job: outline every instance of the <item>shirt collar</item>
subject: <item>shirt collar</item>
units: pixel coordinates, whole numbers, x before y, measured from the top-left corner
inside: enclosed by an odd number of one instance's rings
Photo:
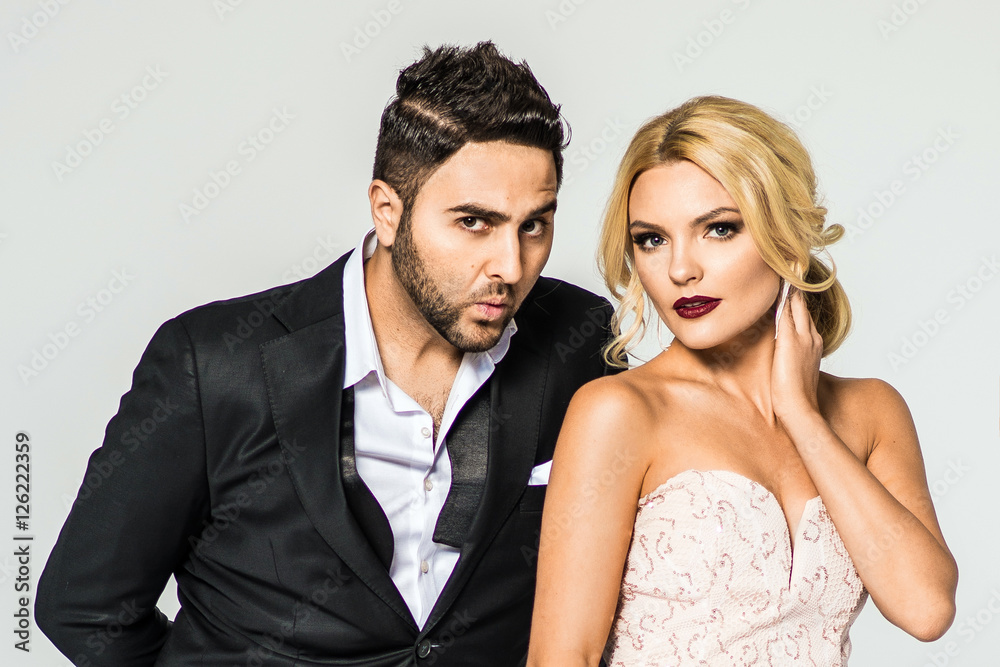
[[[348,259],[344,269],[343,288],[346,356],[345,365],[344,388],[352,387],[373,372],[376,377],[384,395],[388,396],[387,383],[371,321],[364,281],[364,264],[373,254],[377,245],[377,238],[373,227],[363,237]],[[480,353],[466,353],[462,364],[480,359],[492,367],[501,361],[509,349],[511,336],[517,331],[517,325],[512,317],[498,341],[492,348]]]

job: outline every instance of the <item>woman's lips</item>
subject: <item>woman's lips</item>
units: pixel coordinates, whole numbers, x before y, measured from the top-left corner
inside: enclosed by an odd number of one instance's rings
[[[691,319],[700,317],[712,311],[717,307],[721,300],[702,296],[696,296],[692,297],[683,297],[677,300],[673,305],[674,311],[683,318]]]

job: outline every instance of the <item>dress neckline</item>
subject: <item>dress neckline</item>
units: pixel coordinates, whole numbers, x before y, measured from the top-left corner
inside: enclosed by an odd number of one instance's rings
[[[787,520],[787,515],[775,495],[764,485],[752,479],[734,471],[719,469],[701,470],[692,468],[677,473],[638,499],[638,503],[640,510],[648,501],[651,497],[676,480],[680,477],[693,473],[701,475],[708,474],[715,476],[728,475],[750,484],[754,488],[758,487],[765,493],[767,498],[777,507],[782,517],[782,522],[785,528],[785,538],[788,545],[790,563],[794,566],[794,558],[795,546],[802,530],[804,521],[811,505],[817,501],[822,504],[822,500],[819,495],[809,498],[805,503],[801,514],[793,532]]]

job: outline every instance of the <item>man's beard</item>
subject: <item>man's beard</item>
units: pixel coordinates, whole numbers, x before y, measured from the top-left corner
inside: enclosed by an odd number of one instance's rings
[[[447,299],[440,286],[431,276],[413,241],[408,211],[403,211],[391,251],[391,264],[398,279],[425,320],[449,343],[463,352],[483,352],[495,346],[513,315],[509,313],[497,331],[492,331],[485,326],[476,326],[482,335],[474,336],[462,330],[460,323],[463,310],[461,306]],[[474,303],[481,299],[499,296],[512,301],[513,288],[505,283],[492,283],[489,289],[472,297],[468,303]]]

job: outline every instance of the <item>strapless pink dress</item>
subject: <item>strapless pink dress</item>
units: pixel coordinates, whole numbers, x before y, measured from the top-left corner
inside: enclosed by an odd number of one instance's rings
[[[869,596],[819,495],[808,501],[794,535],[794,559],[786,518],[776,498],[763,486],[735,472],[687,470],[675,476],[640,500],[632,540],[627,556],[618,606],[605,652],[609,667],[663,667],[679,665],[746,666],[812,665],[818,667],[845,666],[852,650],[848,631]]]

